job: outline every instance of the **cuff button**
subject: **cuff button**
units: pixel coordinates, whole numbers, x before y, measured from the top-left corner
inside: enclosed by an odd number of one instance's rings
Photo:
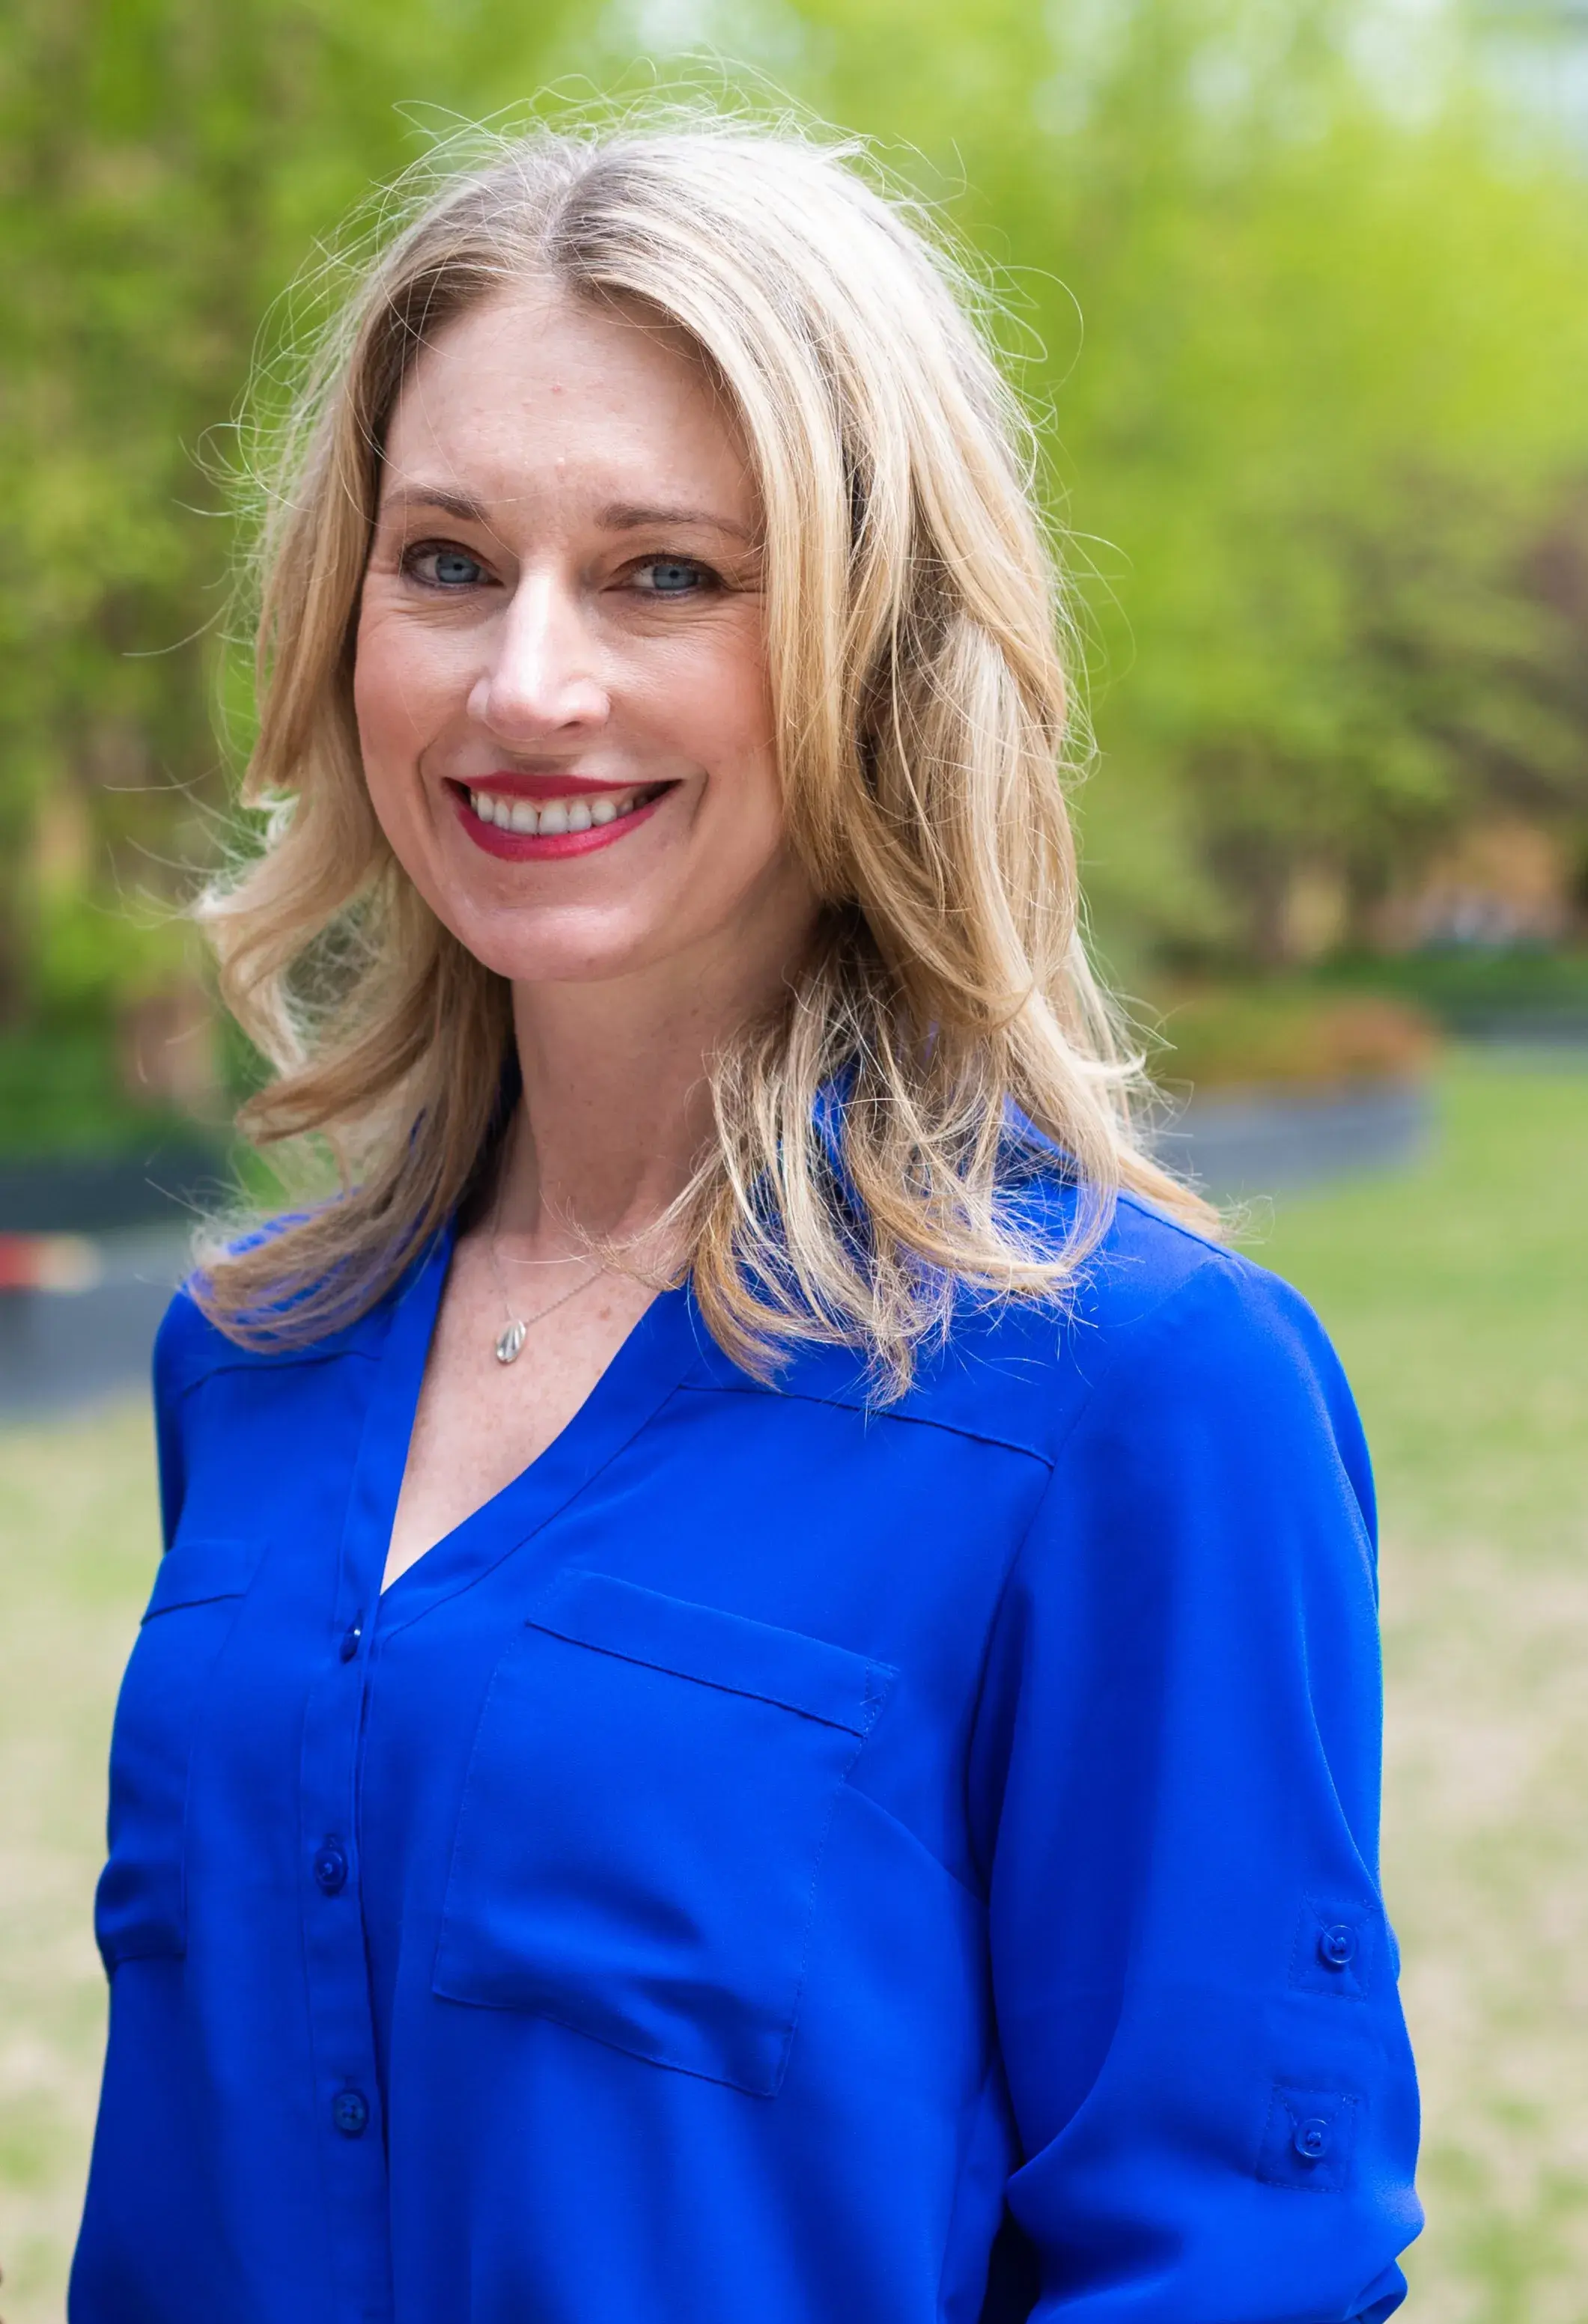
[[[1317,1947],[1319,1957],[1325,1968],[1335,1970],[1343,1970],[1348,1968],[1356,1956],[1358,1948],[1356,1933],[1349,1924],[1338,1923],[1324,1929],[1319,1935]]]

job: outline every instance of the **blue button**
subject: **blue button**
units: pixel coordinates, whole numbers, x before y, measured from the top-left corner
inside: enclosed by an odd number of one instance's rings
[[[326,1895],[333,1895],[340,1892],[346,1884],[348,1873],[347,1858],[337,1837],[330,1834],[321,1844],[313,1859],[313,1871],[317,1883]]]
[[[333,2104],[333,2120],[337,2130],[346,2137],[355,2138],[363,2135],[369,2122],[369,2107],[365,2097],[358,2089],[348,2088],[337,2093]]]
[[[1349,1924],[1340,1923],[1325,1928],[1320,1934],[1318,1941],[1319,1957],[1326,1968],[1335,1970],[1344,1970],[1355,1957],[1358,1949],[1356,1933]]]
[[[1314,2117],[1299,2123],[1295,2133],[1294,2144],[1297,2153],[1307,2162],[1317,2162],[1326,2153],[1329,2142],[1329,2126],[1323,2119]]]
[[[362,1635],[361,1619],[355,1618],[344,1634],[339,1646],[339,1655],[343,1663],[347,1663],[354,1659],[357,1654]]]

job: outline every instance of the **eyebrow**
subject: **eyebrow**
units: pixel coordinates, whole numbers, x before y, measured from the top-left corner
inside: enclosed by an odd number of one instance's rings
[[[713,529],[751,544],[756,537],[751,529],[716,512],[672,506],[616,503],[608,504],[597,512],[597,521],[605,530],[630,530],[672,525]]]
[[[757,538],[751,529],[716,512],[684,507],[618,502],[608,503],[596,512],[596,521],[603,529],[614,531],[630,531],[656,527],[682,526],[715,530],[752,545]],[[383,501],[382,513],[398,510],[433,509],[467,523],[488,523],[490,514],[485,503],[473,496],[440,484],[421,483],[394,488]]]
[[[438,510],[466,522],[485,523],[487,513],[485,504],[471,495],[439,484],[422,484],[415,486],[395,488],[383,498],[381,512],[402,509],[425,508]]]

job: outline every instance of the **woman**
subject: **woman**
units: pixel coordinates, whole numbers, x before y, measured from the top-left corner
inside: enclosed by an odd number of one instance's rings
[[[109,2058],[70,2311],[77,2322],[743,2324],[1381,2319],[1401,2298],[1417,2106],[1375,1868],[1379,1722],[1369,1468],[1340,1369],[1299,1299],[1211,1240],[1209,1215],[1131,1139],[1129,1083],[1077,945],[1053,600],[1016,413],[945,262],[833,152],[710,123],[587,141],[536,136],[442,189],[374,270],[319,372],[267,541],[262,727],[249,796],[271,812],[263,853],[208,906],[230,1004],[277,1070],[247,1113],[261,1139],[317,1135],[339,1158],[340,1194],[210,1250],[162,1330],[155,1378],[167,1547],[118,1710],[98,1937],[113,1982]]]

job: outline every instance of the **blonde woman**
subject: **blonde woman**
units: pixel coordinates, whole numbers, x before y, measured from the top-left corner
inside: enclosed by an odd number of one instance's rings
[[[801,138],[708,124],[512,144],[436,192],[372,270],[312,382],[265,543],[261,733],[248,796],[270,813],[263,853],[207,906],[230,1005],[277,1069],[247,1120],[263,1141],[318,1136],[340,1162],[341,1192],[209,1249],[160,1335],[155,1379],[167,1545],[118,1708],[97,1932],[113,1987],[105,2093],[70,2301],[74,2324],[1267,2324],[1388,2316],[1414,2230],[1415,2090],[1376,1872],[1379,1702],[1369,1468],[1340,1369],[1301,1301],[1237,1256],[1131,1134],[1130,1081],[1078,945],[1053,591],[1018,417],[949,263],[837,152]]]

